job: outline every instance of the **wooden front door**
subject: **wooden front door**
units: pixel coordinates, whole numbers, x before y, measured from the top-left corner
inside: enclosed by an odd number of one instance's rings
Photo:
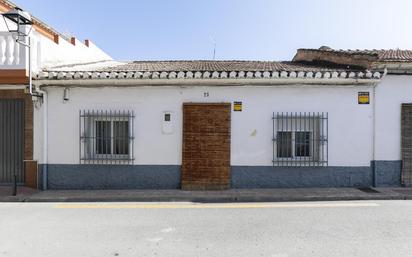
[[[183,190],[217,190],[228,189],[230,186],[230,141],[231,107],[230,103],[185,103],[183,106],[183,126],[182,165],[181,184]]]

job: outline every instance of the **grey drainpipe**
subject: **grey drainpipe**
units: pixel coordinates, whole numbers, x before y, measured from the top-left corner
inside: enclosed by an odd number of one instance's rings
[[[376,84],[373,88],[373,95],[372,112],[373,112],[372,116],[373,120],[372,125],[373,126],[372,130],[372,146],[373,144],[372,151],[372,162],[373,182],[373,187],[377,187],[377,180],[376,161],[376,149],[375,151],[376,145],[376,86],[377,86]]]

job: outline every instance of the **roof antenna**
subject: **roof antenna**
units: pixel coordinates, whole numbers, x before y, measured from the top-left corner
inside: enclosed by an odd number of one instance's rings
[[[216,54],[216,42],[212,36],[210,36],[210,38],[213,44],[213,60],[215,60]]]

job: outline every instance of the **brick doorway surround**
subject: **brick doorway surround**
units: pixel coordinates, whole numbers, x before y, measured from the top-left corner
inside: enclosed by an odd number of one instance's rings
[[[183,103],[183,133],[182,156],[182,164],[181,185],[183,190],[222,190],[230,188],[230,159],[231,103]]]

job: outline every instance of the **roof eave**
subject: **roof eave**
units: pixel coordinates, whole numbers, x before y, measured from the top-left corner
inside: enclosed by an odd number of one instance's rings
[[[125,87],[148,86],[228,86],[271,86],[294,85],[340,85],[344,86],[365,85],[375,85],[380,82],[381,79],[376,79],[372,78],[368,79],[347,78],[343,79],[339,78],[319,78],[321,79],[313,78],[293,78],[263,79],[86,79],[58,80],[37,80],[33,83],[38,87],[46,87],[50,86],[63,87]]]
[[[381,62],[377,62],[373,64],[374,68],[377,69],[382,69],[380,70],[386,69],[388,74],[408,74],[408,75],[412,74],[412,62],[402,61],[393,61],[389,62],[387,61],[383,61]]]

